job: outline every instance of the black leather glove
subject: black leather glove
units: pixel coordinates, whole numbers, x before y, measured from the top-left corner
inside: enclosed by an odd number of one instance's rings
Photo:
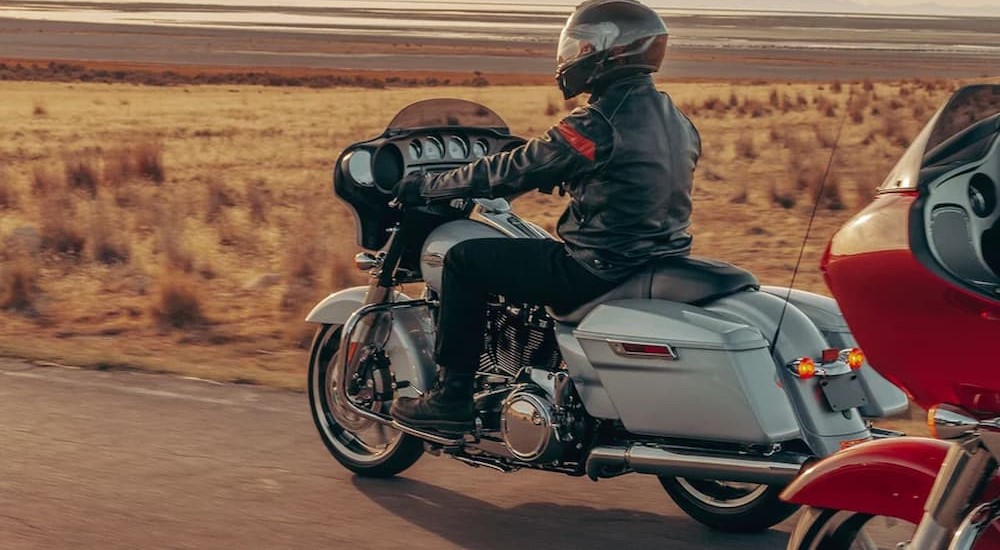
[[[403,205],[424,205],[427,201],[422,195],[422,187],[424,180],[423,174],[419,172],[414,172],[404,177],[396,183],[393,189],[393,193],[396,199]]]

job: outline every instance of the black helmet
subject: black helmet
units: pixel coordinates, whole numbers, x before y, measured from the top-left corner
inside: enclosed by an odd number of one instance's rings
[[[658,71],[665,55],[668,32],[665,22],[655,11],[635,0],[588,0],[578,6],[563,28],[558,45],[556,78],[566,100],[584,92],[593,91],[595,84],[603,84],[612,79],[632,74]]]

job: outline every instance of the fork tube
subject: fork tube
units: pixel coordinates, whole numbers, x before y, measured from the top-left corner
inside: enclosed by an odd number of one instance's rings
[[[975,502],[995,468],[996,464],[990,452],[981,446],[980,441],[978,437],[971,440],[954,444],[948,451],[926,503],[924,515],[908,548],[924,550],[939,550],[947,548],[951,537],[963,520],[970,506]]]

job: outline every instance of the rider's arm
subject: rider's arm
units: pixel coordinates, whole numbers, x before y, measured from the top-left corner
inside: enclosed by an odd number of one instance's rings
[[[571,179],[578,175],[599,169],[609,161],[613,150],[614,136],[613,127],[601,113],[590,107],[576,110],[543,134],[510,151],[487,156],[454,170],[424,174],[421,189],[422,196],[428,200],[439,200],[455,198],[494,198],[507,196]]]

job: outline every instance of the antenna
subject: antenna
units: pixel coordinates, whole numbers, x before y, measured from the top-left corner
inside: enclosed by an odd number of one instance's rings
[[[774,336],[771,346],[772,359],[776,358],[777,345],[792,291],[794,287],[813,225],[825,188],[840,141],[854,92],[853,85],[849,92],[843,115],[839,123],[834,143],[816,195],[800,250],[786,294]]]

